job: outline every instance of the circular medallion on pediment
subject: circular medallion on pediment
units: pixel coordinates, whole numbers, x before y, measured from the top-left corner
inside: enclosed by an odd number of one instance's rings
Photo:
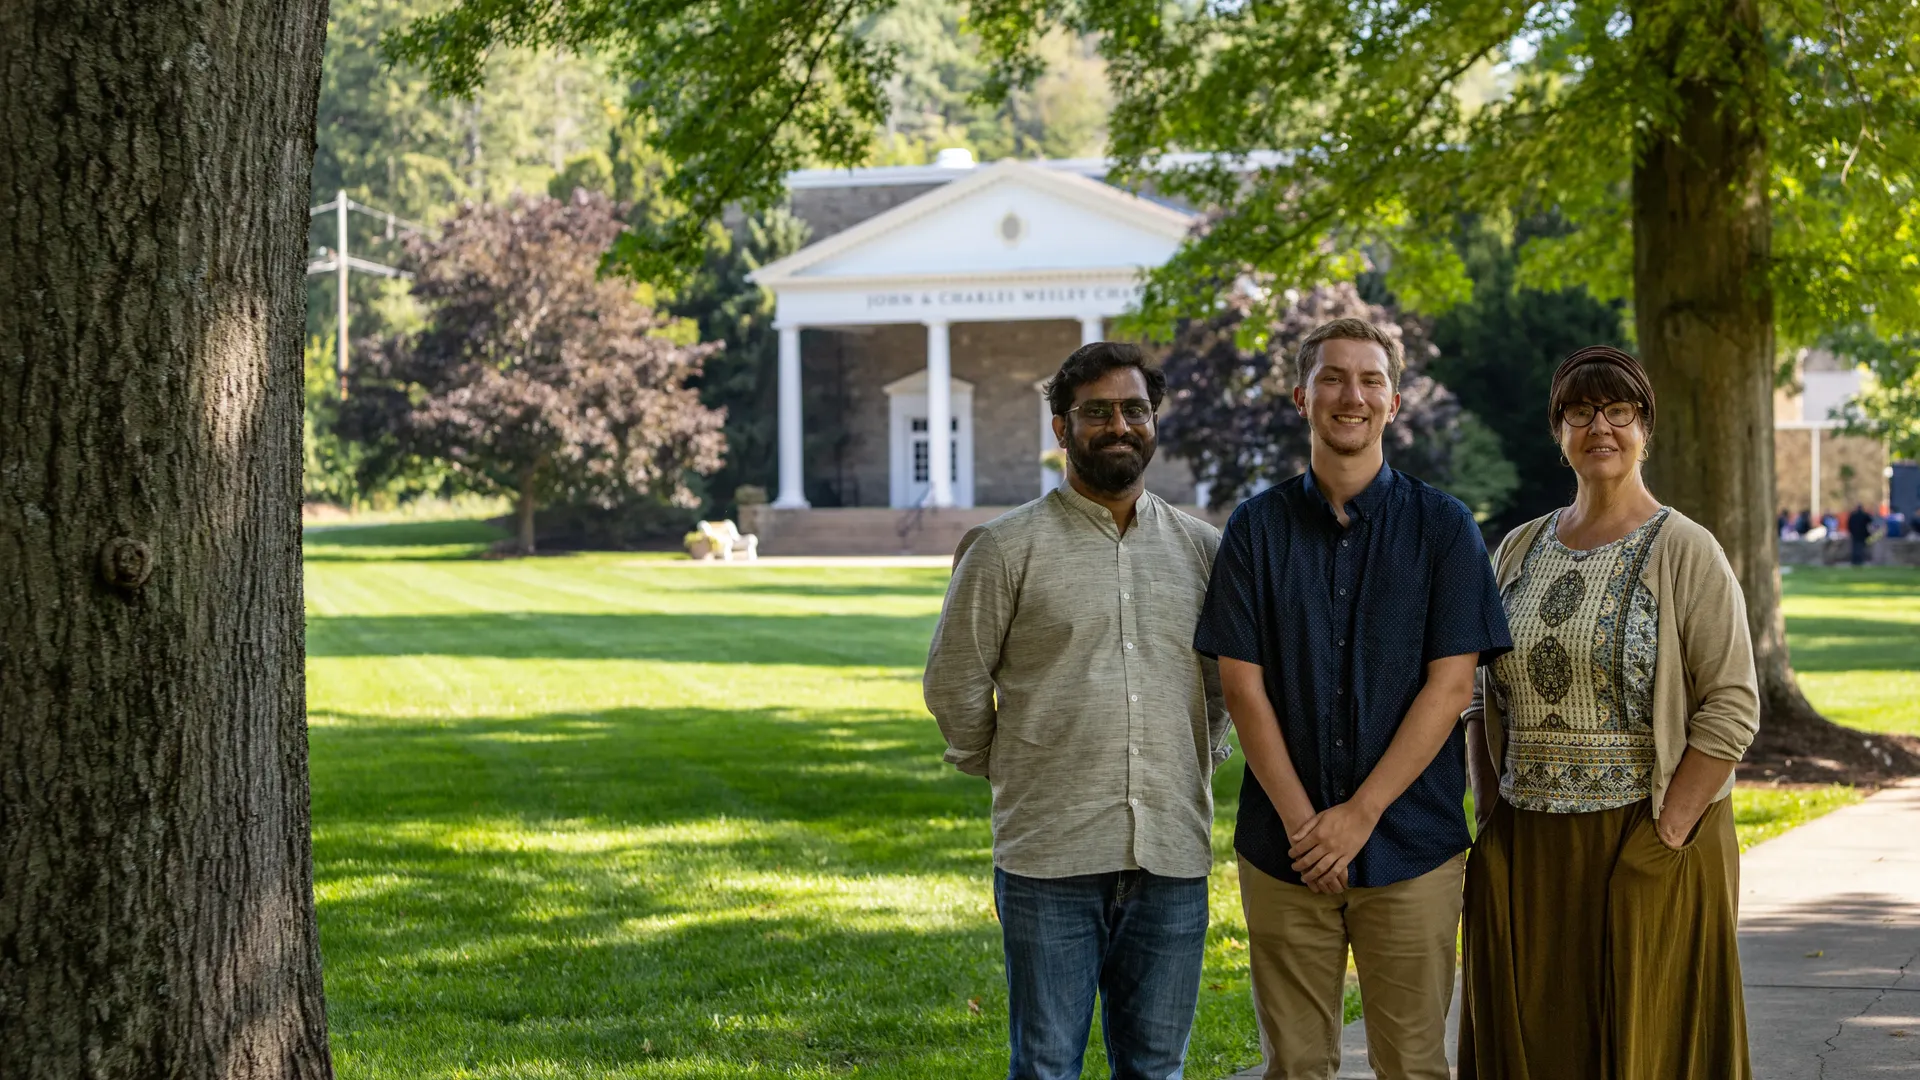
[[[1026,230],[1025,222],[1014,212],[1010,211],[1000,220],[998,231],[1001,239],[1008,244],[1015,244],[1023,237]]]

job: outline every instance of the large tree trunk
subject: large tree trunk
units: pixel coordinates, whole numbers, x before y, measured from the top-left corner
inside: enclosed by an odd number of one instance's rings
[[[1819,734],[1818,743],[1830,742],[1831,728],[1807,702],[1795,682],[1784,634],[1775,527],[1772,376],[1774,361],[1772,298],[1768,278],[1770,231],[1767,152],[1758,100],[1767,62],[1755,0],[1704,0],[1722,26],[1732,58],[1729,81],[1690,80],[1678,84],[1675,128],[1642,141],[1633,177],[1635,317],[1640,347],[1659,399],[1649,474],[1656,495],[1708,527],[1721,542],[1745,593],[1759,676],[1764,737],[1781,746]],[[1674,26],[1671,39],[1652,50],[1670,61],[1680,53],[1682,27]],[[1655,34],[1661,29],[1652,19],[1640,19],[1636,27]]]
[[[330,1077],[311,880],[304,704],[300,532],[303,282],[317,86],[326,15],[325,0],[20,0],[0,6],[0,1075],[9,1079]]]

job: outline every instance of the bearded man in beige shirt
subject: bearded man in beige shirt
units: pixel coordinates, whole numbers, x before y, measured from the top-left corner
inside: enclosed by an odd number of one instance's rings
[[[1055,436],[1068,455],[1065,484],[966,534],[925,670],[925,699],[948,742],[947,761],[992,783],[995,895],[1003,933],[1009,990],[1010,1080],[1058,1080],[1079,1076],[1097,995],[1114,1080],[1170,1080],[1180,1077],[1196,1004],[1208,918],[1206,877],[1211,867],[1212,771],[1230,752],[1216,665],[1193,651],[1191,641],[1218,540],[1217,530],[1145,491],[1142,475],[1155,450],[1155,419],[1166,381],[1132,344],[1099,342],[1074,352],[1047,386]]]

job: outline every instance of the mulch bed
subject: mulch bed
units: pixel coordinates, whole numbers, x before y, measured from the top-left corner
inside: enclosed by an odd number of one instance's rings
[[[1868,791],[1920,774],[1920,736],[1868,733],[1818,720],[1794,724],[1787,730],[1775,734],[1766,724],[1736,771],[1741,782],[1786,786],[1848,784]]]

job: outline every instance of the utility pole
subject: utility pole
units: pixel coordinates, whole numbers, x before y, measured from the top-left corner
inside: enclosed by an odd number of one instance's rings
[[[336,327],[337,349],[337,381],[341,400],[347,397],[349,353],[348,347],[349,327],[348,288],[349,263],[348,244],[348,223],[349,201],[345,190],[339,190],[335,203],[337,222],[337,320]]]
[[[348,282],[350,269],[373,273],[381,276],[411,279],[413,274],[390,266],[349,255],[348,215],[352,210],[384,221],[387,239],[392,240],[396,224],[407,232],[416,233],[424,231],[418,224],[399,218],[392,213],[354,202],[344,190],[339,190],[334,201],[310,208],[310,217],[331,211],[336,217],[336,247],[328,257],[310,262],[307,275],[337,273],[336,368],[340,398],[347,397],[350,322]]]

